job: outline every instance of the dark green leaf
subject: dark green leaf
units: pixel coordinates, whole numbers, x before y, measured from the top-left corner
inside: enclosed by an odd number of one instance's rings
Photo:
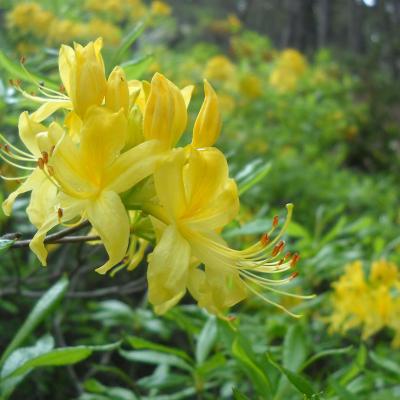
[[[36,304],[27,318],[14,337],[12,341],[5,350],[0,360],[0,365],[4,362],[7,357],[18,347],[20,346],[36,327],[52,310],[57,305],[64,295],[68,285],[68,278],[63,277],[53,285],[50,289],[46,291]]]
[[[293,372],[286,368],[281,366],[273,360],[269,354],[267,354],[267,358],[270,363],[282,373],[284,374],[297,390],[304,394],[308,396],[315,396],[316,392],[313,387],[311,383],[305,378],[301,375]]]
[[[214,316],[210,316],[199,335],[197,342],[195,353],[196,361],[198,364],[202,364],[207,358],[211,350],[215,343],[217,335],[217,327],[216,320]]]
[[[167,354],[160,352],[148,350],[136,351],[126,351],[121,349],[119,352],[121,356],[128,360],[133,361],[156,365],[169,365],[181,369],[188,371],[192,371],[193,369],[191,365],[190,365],[180,357],[171,354]]]

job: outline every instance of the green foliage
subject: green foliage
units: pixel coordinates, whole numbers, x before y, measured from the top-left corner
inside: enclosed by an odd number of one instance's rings
[[[266,36],[243,29],[231,29],[221,42],[210,39],[213,23],[207,9],[191,5],[199,15],[199,25],[177,27],[172,17],[169,24],[154,24],[146,15],[142,23],[131,23],[108,13],[97,13],[126,33],[116,45],[106,43],[104,54],[108,71],[117,63],[122,64],[128,79],[149,79],[157,69],[182,86],[197,84],[189,109],[192,113],[190,127],[203,99],[201,84],[209,60],[218,55],[228,56],[235,73],[225,81],[208,77],[218,93],[223,113],[223,129],[218,145],[228,153],[231,173],[236,179],[245,209],[223,234],[225,239],[240,249],[269,230],[273,216],[285,217],[284,205],[293,201],[296,213],[284,239],[303,257],[298,268],[300,276],[285,287],[294,294],[317,294],[313,300],[302,301],[272,293],[271,299],[304,316],[297,321],[254,297],[234,310],[228,321],[220,320],[189,304],[189,299],[162,317],[155,315],[147,303],[144,265],[131,272],[120,270],[113,278],[97,276],[90,267],[105,257],[95,245],[56,245],[51,250],[49,268],[41,268],[29,252],[10,248],[15,241],[12,236],[0,236],[0,312],[1,324],[0,399],[30,398],[34,392],[38,398],[59,400],[67,398],[83,400],[264,399],[362,399],[393,400],[399,397],[400,354],[389,346],[394,334],[384,329],[363,341],[357,328],[344,333],[331,333],[327,320],[332,312],[331,287],[348,263],[358,259],[368,261],[384,258],[400,265],[399,212],[399,135],[396,96],[383,88],[396,85],[380,75],[371,83],[347,69],[337,55],[325,48],[308,58],[306,71],[291,91],[280,91],[269,82],[281,55]],[[33,80],[45,83],[46,87],[57,89],[57,46],[7,29],[4,16],[13,3],[9,1],[0,6],[0,89],[0,131],[16,144],[18,115],[31,107],[7,81],[23,79],[23,87],[29,90]],[[14,217],[8,218],[0,214],[1,235],[15,231],[30,238],[35,229],[22,219],[27,200],[16,201]],[[82,1],[46,2],[43,6],[74,21],[89,13],[80,9]],[[19,62],[16,47],[23,40],[40,47],[25,60],[30,78]],[[249,92],[249,77],[260,81],[260,93],[253,96]],[[14,187],[9,181],[0,186],[1,201]],[[147,240],[146,219],[134,226]],[[127,193],[125,200],[135,202],[135,193]],[[198,36],[205,40],[194,43]]]

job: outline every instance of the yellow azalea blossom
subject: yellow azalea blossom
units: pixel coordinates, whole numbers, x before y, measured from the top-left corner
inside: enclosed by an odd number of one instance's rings
[[[168,16],[170,15],[172,11],[170,6],[166,3],[162,1],[158,0],[154,0],[151,4],[151,10],[152,14],[162,16]]]
[[[307,63],[304,57],[297,50],[291,49],[285,49],[279,56],[276,62],[276,67],[272,72],[269,79],[270,84],[274,87],[283,92],[287,91],[291,91],[295,89],[300,78],[303,75],[307,68]]]
[[[104,245],[109,256],[109,260],[96,271],[100,273],[105,273],[124,258],[127,249],[129,238],[129,221],[127,213],[118,194],[127,190],[152,173],[159,158],[159,141],[147,141],[125,152],[121,153],[125,143],[127,132],[127,122],[122,109],[116,113],[104,107],[92,107],[88,112],[80,134],[80,145],[75,144],[69,135],[65,134],[55,147],[51,161],[48,166],[51,175],[61,192],[58,199],[58,206],[42,225],[32,240],[30,246],[42,263],[46,265],[47,252],[43,243],[46,233],[61,222],[66,222],[79,218],[87,218],[98,233]]]
[[[74,49],[65,45],[61,47],[59,58],[59,67],[61,79],[66,91],[72,102],[74,111],[82,118],[83,118],[88,108],[94,105],[101,105],[105,96],[106,86],[106,82],[104,68],[104,63],[101,55],[102,39],[98,39],[94,42],[90,42],[86,47],[76,44]]]
[[[235,74],[235,67],[233,63],[225,56],[219,55],[220,56],[215,56],[210,59],[207,63],[204,73],[204,75],[208,80],[215,81],[225,82],[233,79]]]
[[[346,266],[345,274],[340,277],[338,281],[333,284],[334,291],[332,301],[334,308],[332,315],[328,318],[331,332],[339,331],[343,332],[356,327],[362,327],[362,338],[365,340],[387,326],[396,332],[392,344],[396,347],[400,347],[400,326],[398,319],[400,312],[400,302],[396,293],[400,287],[400,276],[398,268],[395,264],[384,260],[372,262],[371,269],[367,280],[360,261],[356,261]]]
[[[239,89],[242,94],[249,99],[253,99],[257,98],[261,96],[263,92],[262,89],[262,83],[260,79],[255,75],[249,74],[245,74],[240,80],[239,85]]]
[[[285,229],[271,242],[269,238],[272,232],[265,236],[257,243],[244,250],[236,250],[229,248],[217,232],[237,215],[239,204],[236,183],[228,177],[228,167],[224,155],[213,147],[202,150],[192,150],[187,157],[185,151],[177,150],[157,169],[154,175],[155,186],[161,207],[158,213],[160,221],[165,225],[162,235],[149,259],[148,277],[149,289],[149,300],[155,307],[156,312],[163,313],[179,301],[188,288],[201,307],[205,307],[211,312],[221,315],[225,310],[244,299],[250,292],[254,292],[270,303],[276,304],[261,294],[254,285],[277,292],[276,286],[288,282],[294,275],[280,280],[268,279],[262,275],[288,271],[297,262],[297,257],[279,258],[285,244],[280,239]],[[205,265],[205,270],[195,267],[201,263]]]

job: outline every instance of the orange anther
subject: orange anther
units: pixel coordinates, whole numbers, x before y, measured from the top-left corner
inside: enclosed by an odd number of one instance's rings
[[[291,280],[296,278],[299,274],[298,272],[293,272],[290,276],[289,280],[290,278]]]
[[[47,164],[49,159],[48,153],[44,151],[42,153],[42,157],[44,164]]]
[[[44,168],[44,162],[42,158],[40,158],[37,160],[37,164],[39,168],[43,170]]]
[[[26,57],[22,55],[20,58],[20,63],[23,64],[26,62]]]
[[[8,145],[5,145],[4,148],[4,149],[9,155],[11,153]]]
[[[268,234],[266,233],[264,233],[261,237],[261,239],[260,240],[262,245],[265,246],[269,243],[270,239]]]
[[[295,267],[295,266],[299,260],[300,259],[300,255],[297,253],[296,252],[293,256],[293,257],[290,264],[291,267]]]
[[[237,317],[233,315],[228,315],[230,316],[227,316],[228,321],[232,322],[236,320],[237,318]]]
[[[65,88],[63,84],[60,84],[59,88],[60,92],[64,93],[65,92]]]
[[[50,150],[50,156],[52,156],[55,149],[55,145],[53,145]]]
[[[58,208],[57,213],[59,221],[61,221],[61,220],[63,216],[63,210],[60,208]]]
[[[279,218],[278,216],[274,216],[273,219],[272,225],[273,227],[277,227],[279,223]]]

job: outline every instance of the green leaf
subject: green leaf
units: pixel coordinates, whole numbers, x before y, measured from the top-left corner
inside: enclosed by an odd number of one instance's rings
[[[290,326],[285,336],[283,347],[283,366],[293,371],[297,372],[302,364],[306,358],[308,353],[306,339],[303,328],[299,324],[295,324]]]
[[[250,173],[241,179],[244,173],[240,174],[237,178],[239,181],[238,185],[239,189],[239,195],[243,194],[254,186],[262,180],[270,171],[272,165],[271,161],[259,167],[254,167],[255,163],[253,165],[249,164],[247,167],[252,169]]]
[[[58,90],[58,85],[44,77],[29,71],[29,76],[22,66],[20,64],[13,61],[5,55],[5,53],[0,50],[0,67],[7,71],[10,75],[10,78],[15,79],[27,80],[32,81],[32,77],[36,82],[43,82],[47,87]]]
[[[40,355],[44,354],[48,352],[54,348],[54,340],[52,336],[46,335],[37,341],[34,346],[25,347],[19,348],[12,352],[5,362],[1,370],[0,374],[0,378],[2,379],[10,375],[28,361]]]
[[[239,389],[234,388],[233,391],[234,400],[250,400],[250,398],[245,395],[238,390]]]
[[[0,373],[0,398],[7,399],[30,371],[30,370],[11,378],[3,379],[10,375],[29,360],[53,349],[54,345],[54,340],[50,335],[46,335],[37,341],[34,346],[26,347],[17,349],[11,353],[11,355],[7,358]]]
[[[144,73],[145,73],[152,62],[154,58],[153,55],[149,54],[135,60],[129,61],[131,62],[122,63],[121,65],[124,69],[126,76],[127,80],[136,79],[140,79]]]
[[[191,358],[183,351],[175,348],[166,346],[148,341],[139,337],[133,336],[128,336],[126,339],[131,346],[137,349],[155,350],[155,351],[164,353],[171,354],[184,359],[188,361],[188,362],[192,362]]]
[[[316,392],[313,387],[311,383],[305,378],[301,375],[293,372],[286,368],[281,366],[273,360],[267,352],[267,358],[270,363],[282,373],[283,373],[298,391],[310,397],[314,396],[315,399]]]
[[[202,364],[207,358],[211,350],[215,343],[217,336],[217,327],[216,320],[214,316],[210,316],[207,321],[199,335],[195,351],[195,356],[197,364]]]
[[[232,345],[232,353],[238,360],[243,367],[243,371],[247,374],[254,384],[258,392],[261,394],[271,393],[271,384],[267,375],[265,374],[263,369],[257,361],[254,354],[248,346],[247,346],[242,338],[238,336],[234,341]]]
[[[112,60],[112,65],[120,64],[123,59],[127,57],[124,56],[127,51],[134,43],[140,36],[143,32],[145,28],[145,24],[143,22],[139,22],[123,39],[120,45],[116,50]]]
[[[357,353],[356,358],[345,375],[340,379],[339,384],[342,386],[344,386],[354,378],[363,370],[366,363],[367,357],[367,351],[366,347],[362,344],[359,349]]]
[[[330,349],[324,350],[312,356],[302,364],[302,366],[298,369],[301,371],[305,369],[310,365],[319,359],[325,357],[335,355],[346,354],[350,352],[353,348],[353,346],[349,346],[344,348]]]
[[[357,400],[359,397],[355,395],[342,386],[337,382],[333,379],[330,379],[330,383],[334,390],[337,394],[341,400]]]
[[[91,355],[93,351],[86,346],[78,346],[74,347],[69,347],[59,348],[33,358],[24,363],[23,365],[18,368],[10,375],[7,377],[12,377],[18,375],[24,374],[34,368],[48,366],[61,366],[74,364],[87,358]]]
[[[381,356],[370,350],[369,355],[369,356],[374,363],[378,366],[387,371],[393,374],[397,377],[400,377],[400,365],[398,364],[394,361],[390,359]]]
[[[58,281],[49,289],[46,291],[36,304],[33,309],[8,346],[3,353],[0,361],[0,365],[3,364],[6,359],[14,350],[20,346],[31,333],[46,317],[59,302],[64,295],[69,283],[67,278],[63,277]]]
[[[121,356],[125,358],[130,361],[135,361],[144,363],[148,364],[159,365],[168,365],[184,370],[189,371],[193,371],[193,367],[181,358],[177,356],[171,354],[167,354],[160,352],[148,350],[134,351],[126,351],[121,349],[119,352]]]

